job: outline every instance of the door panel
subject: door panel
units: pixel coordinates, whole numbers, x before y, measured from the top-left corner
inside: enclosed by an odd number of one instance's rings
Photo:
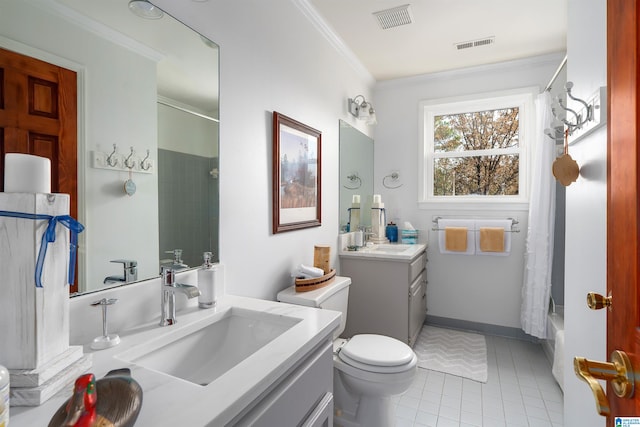
[[[4,191],[4,158],[6,153],[20,153],[31,154],[49,158],[51,162],[52,181],[51,185],[53,193],[65,193],[70,195],[70,215],[77,219],[77,106],[76,73],[66,69],[32,58],[9,51],[0,48],[0,191]],[[77,291],[77,286],[72,283],[71,292]]]
[[[640,366],[640,344],[638,299],[639,259],[640,238],[638,223],[640,216],[638,184],[640,170],[638,141],[639,131],[638,123],[639,119],[638,32],[639,11],[637,2],[625,0],[609,0],[607,13],[608,61],[608,162],[607,287],[612,296],[612,305],[607,316],[607,355],[616,350],[622,350],[627,353],[637,373]],[[640,391],[636,380],[636,389],[632,398],[617,398],[610,384],[607,385],[607,396],[612,409],[606,425],[614,426],[615,416],[640,416]]]

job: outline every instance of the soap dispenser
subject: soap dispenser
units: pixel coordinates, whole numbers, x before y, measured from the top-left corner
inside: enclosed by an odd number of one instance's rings
[[[203,255],[204,262],[200,269],[197,272],[198,287],[200,291],[199,300],[199,307],[205,309],[214,307],[216,305],[215,290],[215,282],[216,270],[212,262],[212,252],[204,252]]]

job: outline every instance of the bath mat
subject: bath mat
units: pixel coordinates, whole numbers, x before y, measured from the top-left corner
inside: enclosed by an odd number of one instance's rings
[[[418,357],[418,367],[433,370],[482,382],[486,382],[488,377],[487,366],[487,354],[485,337],[478,334],[424,325],[415,344],[414,350]]]

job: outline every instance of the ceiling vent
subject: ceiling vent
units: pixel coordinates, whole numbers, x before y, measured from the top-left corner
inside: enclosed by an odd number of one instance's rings
[[[457,43],[453,46],[455,46],[457,50],[461,50],[471,48],[493,44],[495,41],[495,37],[493,36],[482,39]]]
[[[408,4],[372,13],[377,19],[379,24],[382,29],[387,29],[404,25],[410,24],[413,22],[409,4]]]

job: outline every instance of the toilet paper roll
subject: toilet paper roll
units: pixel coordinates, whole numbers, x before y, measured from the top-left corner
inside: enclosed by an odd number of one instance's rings
[[[51,193],[51,164],[50,159],[33,155],[18,153],[6,153],[5,158],[4,191],[15,193]]]

